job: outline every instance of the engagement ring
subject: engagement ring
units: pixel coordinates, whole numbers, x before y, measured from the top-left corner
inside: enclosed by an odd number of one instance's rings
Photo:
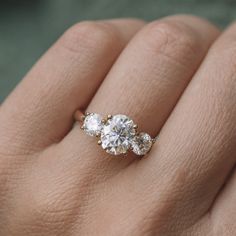
[[[139,133],[137,124],[130,118],[127,116],[122,114],[112,115],[108,115],[104,118],[100,115],[96,113],[88,113],[82,114],[79,110],[75,114],[75,120],[82,122],[81,128],[87,134],[98,138],[98,144],[108,153],[114,155],[126,154],[130,150],[136,154],[141,156],[146,154],[150,151],[153,144],[156,140],[156,138],[153,139],[149,134],[142,132]]]

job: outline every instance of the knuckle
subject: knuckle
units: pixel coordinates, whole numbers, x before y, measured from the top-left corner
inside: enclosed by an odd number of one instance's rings
[[[67,30],[64,34],[60,40],[64,47],[74,52],[81,52],[81,50],[86,49],[100,49],[105,50],[109,49],[113,46],[119,46],[120,42],[119,35],[118,33],[112,25],[108,23],[102,23],[86,21],[87,22],[83,22],[76,24]]]
[[[71,225],[77,216],[76,207],[76,202],[73,193],[60,188],[60,190],[55,189],[50,183],[48,187],[45,182],[38,183],[36,186],[33,182],[29,182],[21,185],[21,189],[23,188],[18,195],[18,199],[14,201],[15,206],[14,213],[15,217],[12,218],[12,223],[8,226],[19,232],[26,231],[31,233],[36,230],[40,230],[43,236],[47,232],[54,232],[62,230],[66,232],[66,230],[70,229]],[[24,213],[22,215],[22,209],[24,209]],[[63,230],[61,227],[63,224]]]
[[[150,43],[152,48],[156,49],[158,53],[162,53],[169,57],[171,57],[178,61],[182,58],[187,60],[193,54],[197,54],[201,45],[201,39],[198,33],[189,26],[185,24],[171,21],[154,21],[148,25],[146,29],[147,33],[146,34]]]
[[[52,191],[52,190],[48,188],[42,187],[41,191],[37,193],[35,189],[34,191],[36,192],[32,193],[33,197],[34,203],[31,207],[30,213],[31,212],[35,216],[42,222],[49,222],[52,224],[56,224],[61,223],[65,221],[70,221],[70,219],[73,215],[73,211],[75,207],[75,202],[73,198],[72,200],[72,197],[69,198],[68,194],[63,190],[58,191],[56,190]],[[68,199],[70,199],[71,200],[69,202]]]

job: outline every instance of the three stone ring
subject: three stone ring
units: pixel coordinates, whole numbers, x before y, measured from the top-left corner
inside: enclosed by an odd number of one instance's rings
[[[108,153],[114,155],[127,154],[130,150],[137,155],[141,156],[147,154],[151,149],[153,144],[156,140],[156,138],[152,138],[149,134],[142,132],[137,131],[138,127],[131,118],[125,115],[120,114],[114,115],[108,115],[104,118],[100,115],[96,113],[91,113],[87,112],[83,115],[79,110],[75,114],[75,120],[81,122],[81,128],[87,134],[98,138],[98,144]]]

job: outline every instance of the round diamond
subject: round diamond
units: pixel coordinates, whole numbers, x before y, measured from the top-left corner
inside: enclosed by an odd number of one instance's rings
[[[134,122],[128,117],[124,115],[115,115],[108,119],[108,120],[104,126],[101,133],[101,142],[102,148],[106,150],[109,153],[115,155],[126,153],[127,151],[131,146],[131,144],[136,132],[134,128]]]
[[[152,139],[149,134],[141,132],[141,133],[134,138],[132,144],[132,150],[135,154],[140,155],[144,155],[149,151],[152,146],[153,142]]]
[[[94,113],[90,113],[85,117],[83,125],[83,128],[86,133],[91,136],[96,136],[100,135],[103,125],[102,121],[102,117],[98,114]]]

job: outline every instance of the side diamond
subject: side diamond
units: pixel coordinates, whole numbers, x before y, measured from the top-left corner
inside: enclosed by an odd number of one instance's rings
[[[134,137],[132,144],[132,150],[135,154],[140,155],[145,155],[151,148],[153,143],[152,139],[149,134],[141,132],[141,133]]]
[[[99,114],[93,113],[87,114],[84,120],[83,126],[82,126],[84,131],[89,135],[92,136],[96,136],[100,135],[101,131],[103,127],[102,118]]]

